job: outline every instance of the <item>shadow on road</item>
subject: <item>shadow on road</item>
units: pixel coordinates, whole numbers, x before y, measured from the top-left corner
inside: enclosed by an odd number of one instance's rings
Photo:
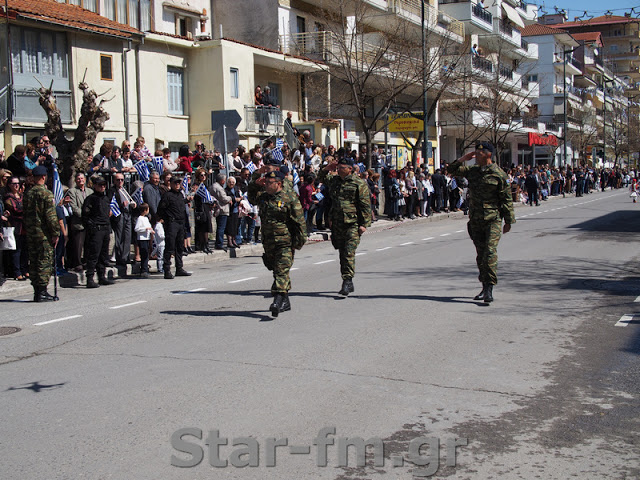
[[[44,390],[48,390],[60,388],[66,384],[66,382],[61,383],[57,384],[42,384],[38,381],[29,383],[24,386],[16,387],[10,387],[5,391],[20,390],[30,390],[35,393],[39,393]]]

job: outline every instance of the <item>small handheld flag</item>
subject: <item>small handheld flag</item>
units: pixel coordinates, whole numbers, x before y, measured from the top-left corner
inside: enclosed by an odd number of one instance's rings
[[[163,157],[159,156],[155,157],[153,157],[153,162],[155,169],[155,170],[160,176],[163,172]]]
[[[139,160],[134,166],[134,167],[138,173],[139,176],[141,181],[146,182],[149,180],[150,173],[147,165],[145,161],[143,160]]]
[[[294,164],[293,166],[293,184],[294,186],[298,184],[300,181],[299,175],[295,166]]]
[[[196,195],[197,195],[202,199],[204,203],[209,203],[213,205],[214,201],[205,184],[201,183],[196,191]]]
[[[276,147],[278,148],[282,148],[284,145],[284,139],[282,138],[277,138],[276,141]]]
[[[253,162],[251,162],[247,165],[246,169],[247,168],[252,175],[254,171],[255,171],[257,167],[256,166]]]
[[[183,194],[185,195],[188,193],[189,183],[189,178],[188,174],[185,174],[182,183]]]
[[[273,158],[278,161],[283,162],[284,160],[284,156],[280,148],[274,148],[271,152]]]
[[[135,202],[137,206],[140,206],[143,202],[144,204],[143,194],[143,190],[142,188],[138,188],[132,197],[133,201]]]
[[[63,198],[63,189],[57,169],[55,162],[53,165],[53,193],[56,207],[59,205]]]
[[[113,216],[117,217],[121,215],[121,212],[117,202],[114,194],[110,203],[110,210]]]

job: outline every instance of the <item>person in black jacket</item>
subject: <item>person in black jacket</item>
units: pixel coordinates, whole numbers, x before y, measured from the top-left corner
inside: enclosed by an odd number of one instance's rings
[[[538,177],[538,169],[533,169],[526,177],[525,182],[525,186],[527,190],[528,200],[528,204],[533,207],[533,202],[535,201],[536,206],[539,206],[538,192],[540,184]]]
[[[99,283],[101,285],[110,285],[115,282],[106,278],[106,267],[109,261],[110,217],[110,199],[106,194],[106,182],[104,178],[98,177],[93,182],[94,192],[85,199],[82,208],[82,219],[86,232],[86,258],[87,268],[86,272],[87,288],[98,288],[98,284],[94,280],[93,276],[97,268]]]
[[[432,185],[434,189],[435,202],[434,207],[435,212],[439,213],[444,206],[444,195],[446,191],[447,187],[447,182],[445,176],[442,174],[440,169],[437,169],[432,176]]]
[[[175,256],[176,271],[175,276],[189,276],[192,274],[184,270],[182,258],[184,251],[185,219],[186,213],[185,206],[187,200],[181,191],[181,187],[182,180],[178,177],[171,177],[171,189],[163,196],[158,207],[158,214],[163,224],[165,235],[165,247],[163,261],[164,279],[173,279],[174,277],[170,270],[171,264],[171,255]]]

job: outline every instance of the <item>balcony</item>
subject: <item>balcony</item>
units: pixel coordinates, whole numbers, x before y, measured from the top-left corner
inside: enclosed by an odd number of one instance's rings
[[[537,130],[538,128],[539,119],[536,117],[524,117],[522,120],[523,127],[528,128],[532,128]]]
[[[544,122],[546,130],[550,131],[559,132],[560,130],[560,126],[558,123],[547,121]]]
[[[460,21],[450,16],[443,12],[439,13],[437,9],[427,3],[423,3],[422,0],[388,0],[389,10],[399,16],[419,25],[421,21],[421,12],[423,4],[425,9],[425,22],[428,28],[435,31],[441,30],[445,33],[449,33],[464,38],[464,24]],[[382,21],[387,22],[384,18]]]
[[[522,49],[520,31],[516,28],[506,19],[499,18],[494,18],[494,38],[488,37],[486,38],[485,43],[491,46],[496,51],[504,49],[504,40],[510,45],[518,49]]]
[[[37,123],[45,123],[47,120],[47,116],[39,101],[40,96],[34,89],[25,89],[15,86],[11,88],[12,108],[12,113],[9,118],[14,122]],[[61,114],[61,120],[63,124],[72,124],[72,92],[68,91],[54,91],[56,102]]]
[[[503,77],[510,80],[513,80],[514,76],[513,75],[513,70],[503,65],[499,65],[499,67],[498,72],[500,77]]]
[[[492,26],[493,18],[492,14],[488,11],[483,8],[478,4],[472,5],[472,15],[477,18]]]
[[[483,8],[479,5],[467,0],[466,1],[456,0],[440,0],[438,10],[441,14],[445,14],[463,22],[466,34],[484,34],[493,32],[493,16],[488,10]]]
[[[530,83],[527,77],[525,76],[524,75],[521,79],[521,88],[524,90],[529,90],[529,87]]]
[[[498,24],[498,28],[499,32],[509,37],[513,37],[513,27],[502,19],[499,19]]]
[[[493,63],[485,58],[476,56],[472,56],[472,64],[473,68],[487,73],[493,73]]]
[[[245,116],[244,114],[245,128],[245,132],[257,132],[272,135],[281,136],[284,130],[282,113],[281,109],[276,107],[256,106],[245,106]]]

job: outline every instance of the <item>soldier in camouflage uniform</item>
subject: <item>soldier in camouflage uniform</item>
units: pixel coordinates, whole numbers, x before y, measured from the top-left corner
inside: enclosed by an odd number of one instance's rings
[[[474,299],[483,301],[490,304],[493,300],[493,286],[497,284],[497,248],[501,233],[509,232],[512,224],[516,222],[512,201],[511,190],[507,175],[500,167],[492,163],[494,148],[490,142],[482,142],[476,145],[476,150],[465,155],[450,165],[447,170],[451,175],[466,177],[469,183],[470,198],[468,232],[475,245],[477,253],[476,259],[479,272],[479,279],[483,286],[482,290]],[[476,165],[467,167],[462,164],[472,158],[476,158]],[[501,226],[504,218],[505,225]]]
[[[54,268],[54,251],[60,232],[60,227],[56,213],[53,194],[46,188],[47,172],[46,167],[38,166],[33,171],[36,184],[26,192],[24,200],[24,222],[27,234],[27,240],[29,256],[29,272],[34,292],[34,302],[59,300],[51,295],[47,292],[47,287]]]
[[[264,250],[263,261],[266,267],[273,272],[274,280],[271,289],[274,299],[270,307],[271,314],[275,317],[280,313],[291,309],[288,293],[291,287],[289,274],[294,258],[294,250],[301,249],[306,241],[306,226],[302,207],[296,194],[290,189],[285,190],[283,185],[285,181],[284,174],[277,170],[266,173],[264,177],[254,179],[248,186],[248,198],[249,202],[259,207],[259,211]]]
[[[319,181],[328,185],[331,204],[329,214],[332,244],[339,252],[341,271],[343,282],[339,294],[346,296],[354,291],[353,278],[355,274],[355,255],[361,236],[371,224],[372,219],[370,197],[370,193],[367,183],[353,172],[354,161],[350,158],[341,157],[337,163],[333,162],[321,169],[318,177]],[[337,171],[337,175],[329,176],[329,172]]]

